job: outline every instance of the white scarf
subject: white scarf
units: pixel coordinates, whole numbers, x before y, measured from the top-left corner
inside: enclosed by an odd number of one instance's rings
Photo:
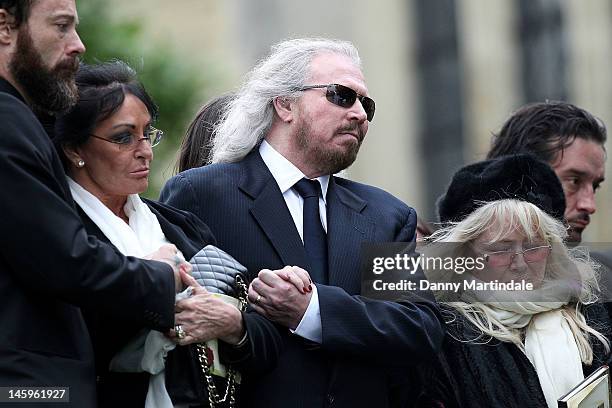
[[[165,244],[169,244],[162,230],[157,218],[137,194],[128,195],[124,210],[129,219],[129,226],[124,220],[117,216],[96,197],[70,178],[67,179],[73,197],[76,202],[109,240],[123,255],[143,258]],[[142,335],[147,337],[143,353],[141,348],[144,339],[140,336],[132,341],[114,357],[111,363],[111,370],[132,372],[145,371],[151,373],[146,401],[146,408],[161,407],[172,407],[172,403],[165,387],[164,364],[164,358],[168,351],[174,348],[175,344],[159,332],[151,330]],[[135,362],[134,356],[139,356]],[[183,257],[179,250],[178,255]]]
[[[70,178],[67,179],[74,199],[87,215],[100,229],[113,245],[123,254],[127,256],[143,257],[155,251],[161,246],[169,243],[166,239],[157,218],[137,194],[128,195],[124,210],[129,219],[129,226],[124,220],[117,216],[96,197]]]
[[[579,351],[573,334],[560,309],[567,302],[522,302],[518,303],[506,302],[486,304],[491,308],[494,317],[506,327],[518,329],[528,326],[525,341],[525,353],[528,358],[535,368],[542,390],[549,408],[557,408],[557,400],[578,384],[584,377]]]

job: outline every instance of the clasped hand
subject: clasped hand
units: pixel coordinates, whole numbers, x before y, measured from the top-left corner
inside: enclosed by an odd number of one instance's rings
[[[251,305],[255,311],[272,321],[294,330],[298,325],[305,313],[312,297],[312,282],[308,273],[303,269],[296,266],[287,266],[279,270],[272,270],[264,269],[259,272],[258,277],[252,281],[249,288],[248,297]]]

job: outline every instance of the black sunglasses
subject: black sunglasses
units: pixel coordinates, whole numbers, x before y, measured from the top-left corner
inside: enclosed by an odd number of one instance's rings
[[[358,98],[361,103],[367,115],[367,120],[371,123],[375,112],[375,103],[373,99],[359,94],[354,90],[346,86],[338,84],[329,84],[327,85],[310,85],[300,88],[299,91],[302,91],[319,88],[326,88],[326,97],[328,101],[338,106],[345,108],[350,108]]]

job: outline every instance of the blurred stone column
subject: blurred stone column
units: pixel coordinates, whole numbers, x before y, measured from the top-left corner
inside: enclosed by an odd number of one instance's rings
[[[464,158],[468,163],[484,159],[490,146],[491,134],[499,129],[510,114],[520,105],[523,98],[519,60],[519,49],[514,29],[516,25],[516,2],[504,0],[472,0],[458,2],[458,33],[460,53],[462,57],[463,88],[465,104],[465,120],[464,124],[465,138]]]
[[[568,88],[566,70],[567,56],[567,42],[565,37],[562,4],[561,0],[519,0],[517,33],[521,43],[523,86],[525,97],[525,102],[543,101],[547,99],[554,100],[567,100],[568,94]]]
[[[415,0],[414,5],[414,12],[416,32],[419,91],[420,123],[419,135],[423,160],[423,173],[427,181],[424,187],[426,208],[420,214],[428,220],[436,220],[435,201],[444,190],[455,170],[463,164],[463,101],[461,83],[461,64],[458,47],[457,34],[457,17],[456,2],[452,0]]]

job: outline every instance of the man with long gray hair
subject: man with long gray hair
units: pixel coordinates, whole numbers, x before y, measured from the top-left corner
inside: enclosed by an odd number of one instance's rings
[[[242,357],[245,375],[241,403],[250,407],[315,407],[325,406],[360,407],[387,407],[390,403],[390,387],[394,368],[407,373],[405,366],[422,362],[436,353],[444,334],[433,302],[405,303],[368,299],[360,296],[361,287],[359,263],[362,242],[410,242],[415,238],[416,212],[388,193],[376,188],[333,176],[353,163],[375,113],[375,102],[369,97],[357,50],[348,42],[324,39],[296,39],[282,42],[273,47],[272,53],[252,70],[217,129],[211,165],[181,173],[169,181],[160,195],[163,201],[196,214],[210,226],[220,246],[246,266],[250,273],[249,299],[253,310],[244,314],[245,337],[240,348],[224,348],[234,358]],[[197,318],[183,326],[187,332],[197,330]],[[297,275],[305,282],[303,288],[292,285]],[[205,313],[204,307],[194,313]]]

